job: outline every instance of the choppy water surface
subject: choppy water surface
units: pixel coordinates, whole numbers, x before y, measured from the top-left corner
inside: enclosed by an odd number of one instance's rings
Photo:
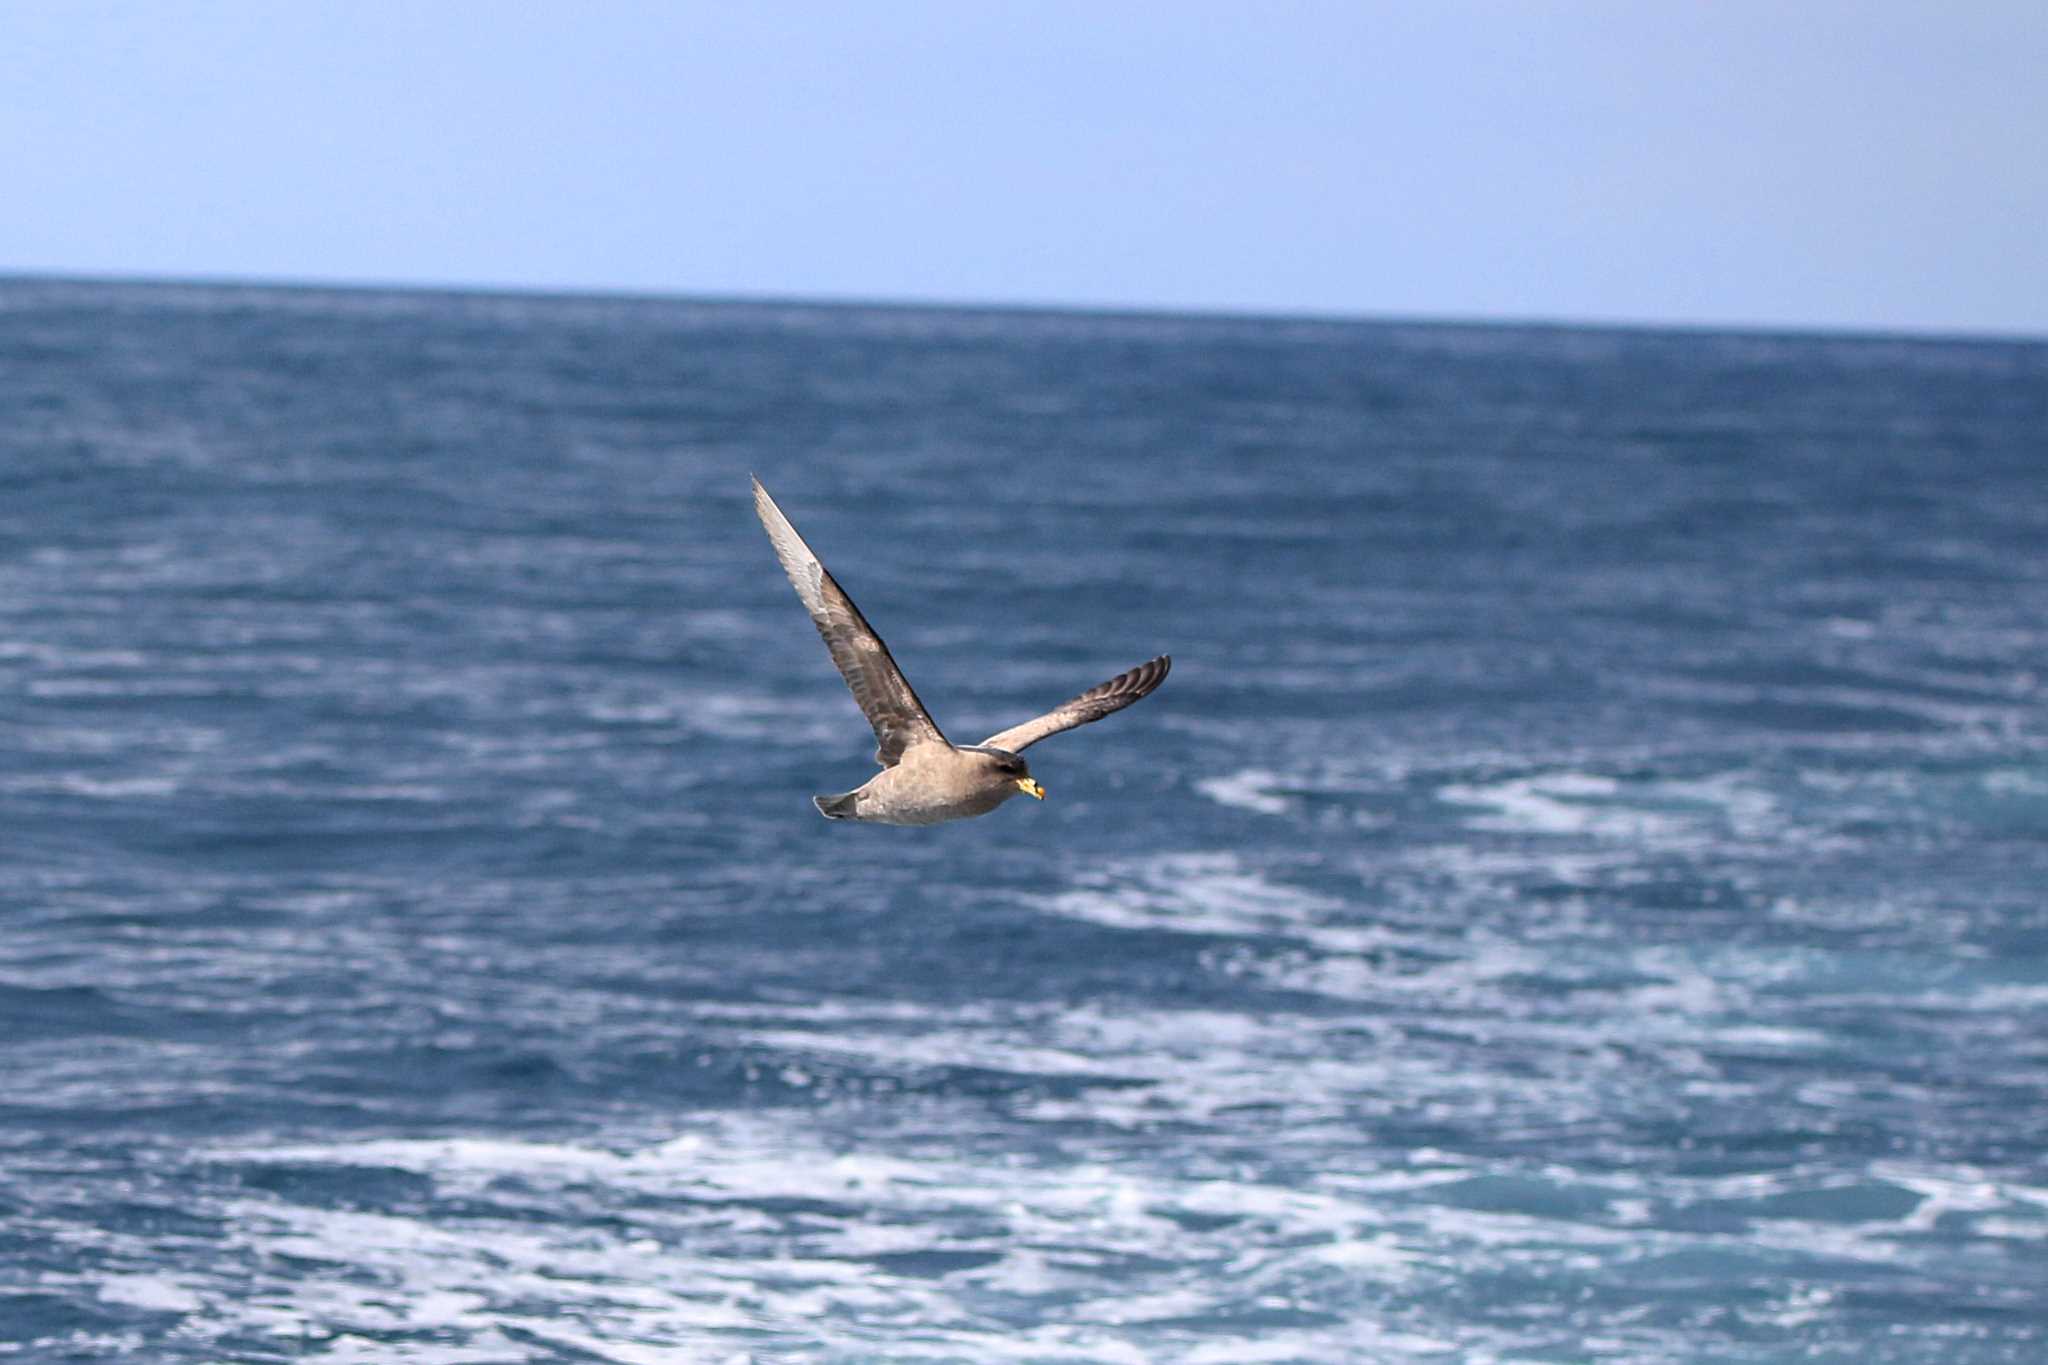
[[[2048,1336],[2048,346],[81,285],[15,281],[0,290],[0,1352],[27,1360],[432,1362],[778,1360],[2042,1360]],[[1162,650],[1177,667],[1152,700],[1032,752],[1051,799],[940,830],[827,825],[806,798],[863,781],[872,744],[750,516],[747,471],[758,471],[877,625],[949,731],[971,740]]]

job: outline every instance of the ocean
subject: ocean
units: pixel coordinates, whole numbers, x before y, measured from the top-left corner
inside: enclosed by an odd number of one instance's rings
[[[2040,1361],[2048,1348],[2048,343],[10,280],[0,290],[0,1358],[37,1362],[1348,1361]],[[927,830],[823,822],[808,800],[867,780],[873,743],[750,511],[756,472],[879,630],[948,734],[973,741],[1160,652],[1176,661],[1159,693],[1030,752],[1050,799]]]

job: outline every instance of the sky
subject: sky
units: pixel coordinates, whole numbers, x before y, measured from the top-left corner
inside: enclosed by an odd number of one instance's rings
[[[1493,0],[1240,0],[873,0],[695,3],[413,0],[7,0],[0,12],[0,273],[405,284],[1287,313],[2048,335],[2048,4],[2040,0]]]

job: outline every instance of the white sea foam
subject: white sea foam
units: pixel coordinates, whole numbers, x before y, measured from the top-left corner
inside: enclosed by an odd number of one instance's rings
[[[432,1217],[314,1207],[273,1196],[232,1201],[224,1212],[254,1264],[346,1265],[347,1275],[276,1274],[240,1305],[218,1304],[239,1326],[321,1341],[323,1358],[351,1359],[367,1337],[435,1331],[446,1346],[416,1343],[396,1359],[468,1360],[536,1338],[623,1362],[676,1359],[719,1342],[960,1357],[1087,1359],[1150,1358],[1128,1335],[1134,1325],[1227,1312],[1234,1302],[1284,1301],[1301,1256],[1361,1282],[1404,1283],[1416,1260],[1369,1202],[1359,1196],[1249,1182],[1171,1177],[1087,1161],[1056,1166],[839,1150],[800,1127],[756,1118],[722,1120],[653,1147],[622,1150],[488,1139],[394,1140],[224,1149],[215,1160],[408,1170],[432,1179],[437,1197],[463,1200],[473,1211]],[[1301,1355],[1327,1356],[1345,1337],[1326,1328],[1241,1335],[1219,1324],[1205,1333],[1252,1347],[1277,1338]],[[1013,1337],[987,1316],[988,1304],[1008,1299],[1065,1303],[1056,1322]],[[525,1220],[518,1210],[566,1199],[599,1199],[614,1212],[604,1223]],[[1135,1260],[1156,1269],[1104,1275],[1102,1267]],[[1257,1243],[1292,1249],[1268,1256],[1245,1243],[1255,1229]],[[1213,1270],[1228,1257],[1237,1271],[1219,1280]],[[919,1324],[911,1342],[897,1328],[907,1321]]]
[[[1028,1159],[1016,1143],[977,1156],[951,1115],[897,1110],[888,1129],[822,1128],[796,1112],[707,1115],[666,1140],[602,1144],[482,1137],[239,1144],[206,1151],[207,1163],[336,1172],[405,1171],[429,1181],[430,1195],[382,1211],[305,1201],[290,1191],[227,1196],[207,1209],[231,1231],[219,1278],[122,1276],[99,1290],[108,1301],[181,1313],[195,1339],[269,1333],[314,1360],[451,1364],[526,1358],[536,1346],[629,1364],[750,1354],[796,1359],[870,1357],[996,1360],[1337,1359],[1517,1358],[1537,1340],[1432,1311],[1444,1286],[1566,1258],[1589,1274],[1625,1273],[1673,1254],[1824,1253],[1841,1265],[1897,1266],[1941,1253],[1913,1242],[1938,1220],[1977,1219],[1982,1235],[2034,1241],[2048,1222],[2048,1192],[1938,1166],[1874,1165],[1869,1213],[1806,1212],[1805,1196],[1859,1195],[1835,1167],[1692,1179],[1605,1169],[1597,1176],[1424,1149],[1344,1155],[1358,1141],[1356,1105],[1420,1095],[1477,1107],[1511,1130],[1520,1106],[1540,1106],[1547,1121],[1588,1122],[1603,1113],[1598,1058],[1587,1057],[1588,1081],[1547,1078],[1541,1094],[1506,1073],[1442,1074],[1442,1061],[1366,1049],[1347,1062],[1305,1021],[1196,1010],[1121,1012],[1104,1007],[1025,1018],[981,1005],[965,1030],[940,1011],[907,1006],[875,1012],[824,1002],[782,1014],[834,1025],[824,1051],[924,1064],[906,1023],[953,1037],[967,1060],[1042,1061],[1003,1051],[1003,1029],[1024,1033],[1057,1064],[1066,1051],[1153,1073],[1150,1083],[1062,1101],[1093,1122],[1129,1103],[1132,1139],[1048,1142]],[[1143,1114],[1185,1125],[1236,1104],[1264,1104],[1289,1144],[1326,1142],[1314,1174],[1283,1179],[1242,1166],[1239,1126],[1217,1131],[1215,1160],[1183,1132],[1172,1168],[1148,1161]],[[1696,1232],[1681,1215],[1711,1205],[1723,1230]],[[817,1037],[770,1026],[779,1044],[819,1051]],[[1792,1317],[1826,1305],[1786,1302],[1771,1311]],[[1328,1030],[1356,1030],[1369,1019],[1329,1019]],[[1885,1186],[1917,1196],[1902,1213]],[[1012,1120],[1045,1118],[1027,1103]]]
[[[159,1312],[187,1313],[199,1311],[205,1305],[201,1295],[174,1277],[151,1274],[117,1274],[100,1280],[97,1296],[103,1301]]]
[[[1073,888],[1054,896],[1048,904],[1055,912],[1113,927],[1202,934],[1304,936],[1332,949],[1358,951],[1383,941],[1373,929],[1356,930],[1324,922],[1343,905],[1335,898],[1273,880],[1228,853],[1184,852],[1116,863],[1082,874]]]
[[[1467,827],[1513,834],[1570,836],[1670,849],[1693,848],[1764,836],[1778,812],[1772,796],[1730,774],[1695,780],[1624,781],[1603,775],[1563,770],[1479,783],[1450,783],[1437,791],[1441,801],[1485,812],[1466,817]]]
[[[1987,790],[2001,795],[2031,797],[2048,796],[2048,777],[2039,772],[2017,769],[1998,769],[1984,774],[1981,781]]]
[[[1275,790],[1282,784],[1282,778],[1268,770],[1255,768],[1242,770],[1227,775],[1199,780],[1194,785],[1198,792],[1222,805],[1269,815],[1283,815],[1293,808],[1293,802]]]
[[[97,777],[74,773],[58,773],[45,775],[16,775],[0,779],[0,790],[29,794],[52,793],[114,801],[170,796],[178,792],[182,783],[177,779],[168,777]]]

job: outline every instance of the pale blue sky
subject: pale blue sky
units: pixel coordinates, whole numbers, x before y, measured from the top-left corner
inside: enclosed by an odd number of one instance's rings
[[[1465,317],[1660,321],[2048,333],[2048,0],[1495,3],[925,2],[721,4],[267,0],[3,0],[0,30],[0,271],[378,282]]]

